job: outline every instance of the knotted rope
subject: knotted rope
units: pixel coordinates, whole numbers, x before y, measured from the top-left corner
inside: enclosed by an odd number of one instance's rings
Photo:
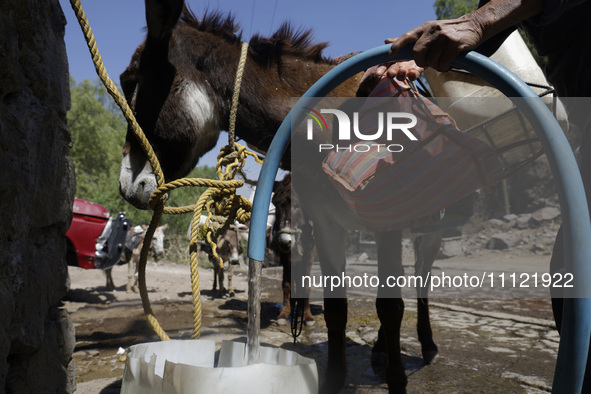
[[[184,178],[166,183],[158,160],[148,140],[136,120],[128,104],[110,78],[103,63],[90,25],[79,0],[69,0],[76,15],[86,40],[97,73],[109,93],[119,107],[148,158],[156,177],[158,188],[150,198],[149,205],[154,212],[148,229],[146,233],[138,265],[138,280],[143,308],[148,320],[161,340],[170,339],[157,320],[152,310],[146,287],[145,269],[148,253],[153,236],[163,214],[180,214],[193,212],[190,246],[191,283],[194,307],[193,324],[194,322],[193,339],[199,338],[201,331],[201,315],[202,311],[199,286],[198,259],[199,219],[203,210],[207,211],[207,219],[204,238],[211,244],[214,256],[221,260],[217,254],[215,240],[235,220],[245,224],[250,218],[252,205],[246,198],[236,195],[236,189],[244,185],[244,181],[233,178],[242,171],[247,157],[252,156],[260,165],[261,162],[257,155],[246,150],[246,147],[235,142],[235,124],[240,88],[247,57],[248,44],[242,43],[240,62],[238,66],[231,107],[228,145],[221,149],[216,167],[219,180]],[[195,204],[183,207],[165,207],[166,195],[175,188],[188,187],[208,187]]]

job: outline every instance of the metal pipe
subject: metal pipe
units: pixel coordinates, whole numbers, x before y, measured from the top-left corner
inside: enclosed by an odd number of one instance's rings
[[[261,280],[261,276],[262,260],[257,260],[249,259],[248,282],[248,288],[247,311],[248,318],[247,329],[247,345],[246,349],[247,353],[247,364],[253,364],[258,363],[260,358],[260,340],[261,294],[260,284]]]

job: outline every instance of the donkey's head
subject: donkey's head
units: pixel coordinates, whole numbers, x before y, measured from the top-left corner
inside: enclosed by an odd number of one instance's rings
[[[274,187],[274,193],[272,197],[272,202],[275,207],[275,220],[272,231],[273,233],[273,245],[277,252],[282,253],[290,253],[292,247],[296,245],[295,234],[292,222],[292,200],[291,175],[289,172],[281,182],[276,181]]]
[[[182,13],[186,11],[183,0],[160,1],[156,0],[146,0],[147,39],[136,50],[128,67],[121,77],[121,85],[130,106],[159,159],[166,181],[184,176],[194,167],[201,156],[215,146],[221,129],[215,95],[204,74],[195,63],[200,61],[195,52],[206,52],[204,44],[188,34],[188,30],[183,23],[178,23]],[[120,176],[120,192],[124,198],[138,208],[147,209],[149,198],[156,189],[157,181],[146,156],[132,132],[128,130],[123,152]]]
[[[241,51],[241,38],[238,27],[231,16],[208,12],[199,21],[185,6],[183,0],[146,0],[147,39],[137,49],[128,68],[121,76],[121,84],[129,104],[158,158],[166,181],[185,176],[197,163],[200,157],[215,146],[221,130],[227,130],[236,72]],[[291,107],[291,98],[299,96],[334,65],[321,55],[326,43],[313,44],[310,30],[294,30],[289,24],[283,24],[269,39],[256,35],[251,37],[240,97],[240,109],[237,114],[236,135],[261,152],[267,150],[276,131]],[[149,198],[157,188],[157,181],[144,153],[132,132],[128,131],[123,153],[120,177],[121,196],[138,208],[148,208]],[[338,96],[351,95],[340,92]]]
[[[161,258],[164,253],[164,240],[165,236],[164,231],[167,228],[168,224],[164,224],[156,228],[155,232],[154,232],[151,244],[151,248],[153,251],[156,259]]]

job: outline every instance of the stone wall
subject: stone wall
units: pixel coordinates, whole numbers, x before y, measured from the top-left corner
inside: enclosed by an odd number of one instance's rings
[[[73,168],[68,155],[71,139],[66,123],[66,112],[69,107],[68,71],[64,40],[65,19],[58,0],[2,0],[0,16],[0,370],[0,392],[30,393],[71,392],[74,386],[73,375],[67,373],[74,370],[71,359],[74,343],[73,327],[65,311],[60,308],[60,301],[67,292],[66,242],[64,236],[71,219],[71,210],[75,188]]]

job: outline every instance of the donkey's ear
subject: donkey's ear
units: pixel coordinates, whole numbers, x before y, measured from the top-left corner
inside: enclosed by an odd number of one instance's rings
[[[184,6],[184,0],[145,0],[146,18],[148,30],[148,37],[157,40],[168,40],[171,34],[173,28],[178,21]]]

